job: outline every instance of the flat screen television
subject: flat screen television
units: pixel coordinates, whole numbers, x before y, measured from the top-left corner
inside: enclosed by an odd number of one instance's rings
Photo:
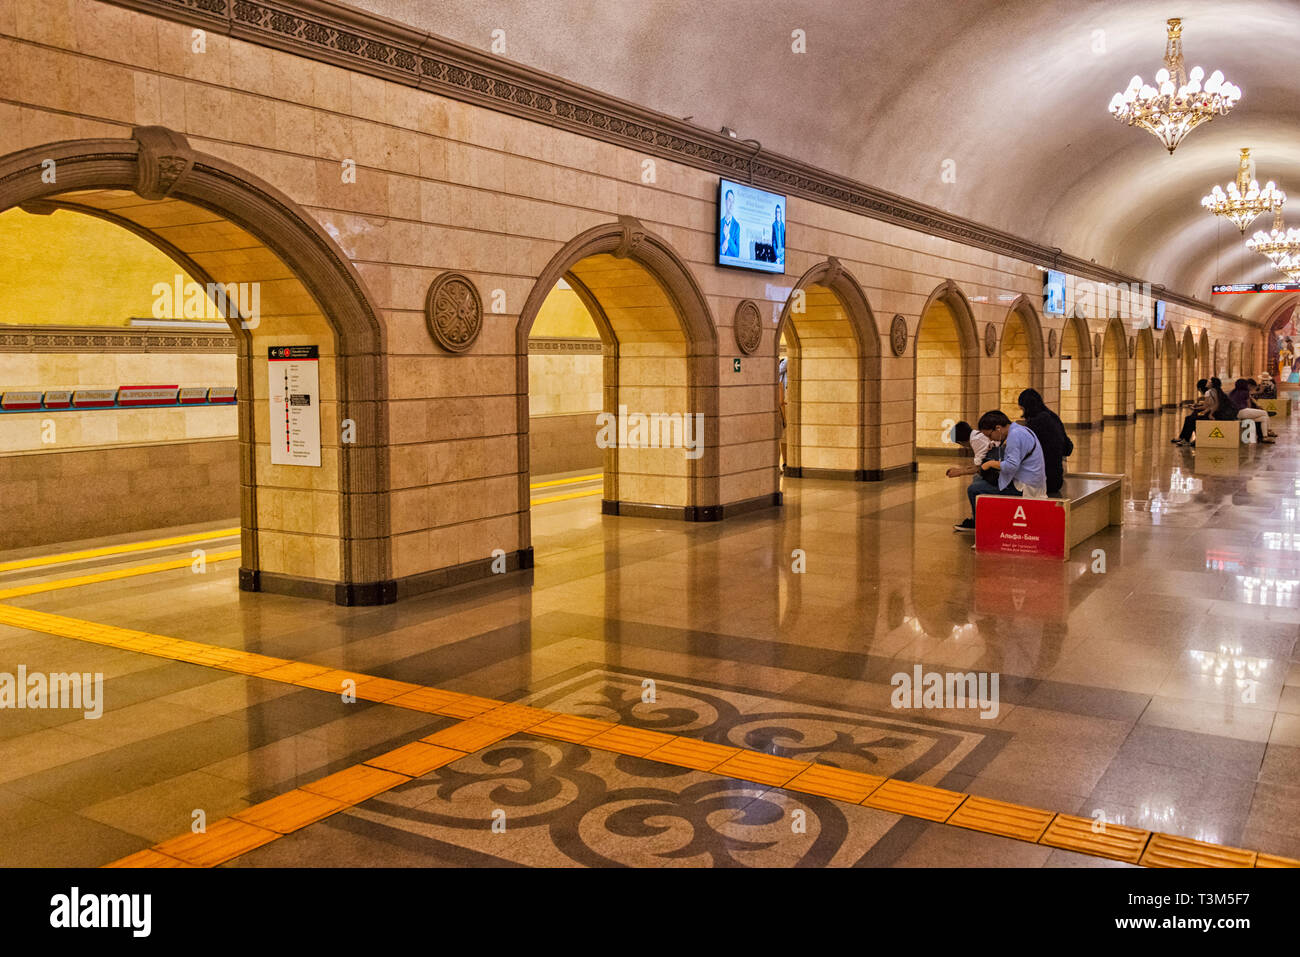
[[[786,226],[785,217],[786,197],[721,178],[719,190],[717,245],[719,265],[783,274],[785,270]]]
[[[1154,327],[1156,331],[1165,329],[1166,319],[1166,302],[1161,300],[1155,300]]]
[[[1049,269],[1045,274],[1043,293],[1043,313],[1049,315],[1064,316],[1066,307],[1066,279],[1064,273]]]

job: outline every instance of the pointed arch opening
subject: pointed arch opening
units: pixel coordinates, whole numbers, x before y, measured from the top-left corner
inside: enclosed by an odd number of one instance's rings
[[[933,291],[922,309],[915,339],[915,405],[914,448],[918,451],[955,451],[958,447],[952,439],[951,426],[957,420],[965,420],[974,424],[980,413],[978,406],[978,337],[967,297],[953,281],[946,281]]]
[[[1202,376],[1197,373],[1199,367],[1196,340],[1191,329],[1187,328],[1184,333],[1181,352],[1183,369],[1182,384],[1182,399],[1195,399],[1197,395],[1196,383]]]
[[[1134,344],[1135,408],[1136,413],[1154,413],[1161,403],[1156,387],[1155,341],[1150,326],[1145,326],[1137,331]]]
[[[589,419],[576,440],[599,447],[602,466],[597,490],[603,514],[656,516],[698,521],[722,518],[718,473],[717,334],[703,293],[685,262],[667,242],[630,217],[593,227],[566,243],[540,272],[525,302],[515,331],[518,405],[518,479],[521,538],[526,548],[532,548],[532,399],[529,347],[532,330],[542,314],[552,312],[559,296],[571,296],[585,312],[601,343],[600,384],[593,389],[594,376],[583,376],[583,393],[598,393],[600,409],[582,411]],[[765,504],[776,504],[771,494]]]
[[[1182,397],[1181,380],[1181,371],[1178,355],[1178,341],[1171,325],[1166,325],[1161,339],[1161,360],[1162,364],[1161,385],[1161,407],[1172,408],[1177,406]]]
[[[0,157],[0,211],[31,204],[70,207],[114,221],[170,252],[177,265],[224,286],[244,284],[257,291],[257,315],[233,314],[228,322],[236,340],[241,531],[240,588],[331,599],[341,604],[377,604],[395,600],[388,501],[388,454],[384,331],[356,268],[318,221],[272,185],[225,160],[195,150],[182,135],[160,127],[140,127],[129,138],[57,141]],[[319,351],[320,466],[273,463],[272,443],[285,440],[268,419],[268,348],[272,345],[315,345]],[[48,161],[58,169],[57,182],[45,182]],[[343,442],[343,423],[351,423],[354,442]]]
[[[1102,415],[1104,420],[1122,420],[1128,418],[1127,404],[1131,389],[1128,380],[1128,358],[1127,341],[1121,321],[1113,316],[1108,323],[1104,334],[1101,360],[1102,376]]]
[[[881,477],[879,422],[880,384],[880,340],[873,313],[859,282],[835,259],[812,266],[796,283],[777,322],[776,376],[785,360],[786,426],[784,438],[785,474],[790,477],[816,477],[867,480]]]
[[[1085,321],[1077,315],[1067,319],[1062,332],[1059,355],[1060,367],[1060,416],[1065,425],[1075,428],[1090,429],[1093,424],[1091,409],[1092,381],[1092,344]]]
[[[1020,392],[1028,387],[1042,392],[1044,387],[1044,346],[1041,322],[1036,310],[1027,297],[1021,296],[1009,308],[1003,327],[999,364],[1000,408],[1015,410]]]

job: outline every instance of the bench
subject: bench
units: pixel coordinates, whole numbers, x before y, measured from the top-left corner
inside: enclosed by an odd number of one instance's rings
[[[1248,419],[1236,420],[1225,420],[1203,419],[1196,421],[1196,449],[1229,449],[1236,450],[1246,445],[1253,445],[1257,440],[1253,421]]]
[[[1060,498],[1036,499],[982,494],[976,498],[976,552],[983,553],[1044,557],[1066,560],[1074,547],[1106,527],[1123,523],[1122,475],[1099,473],[1071,473],[1066,475]]]
[[[1261,408],[1267,411],[1276,413],[1278,418],[1286,418],[1290,416],[1291,400],[1285,397],[1270,399],[1256,399],[1256,404]]]

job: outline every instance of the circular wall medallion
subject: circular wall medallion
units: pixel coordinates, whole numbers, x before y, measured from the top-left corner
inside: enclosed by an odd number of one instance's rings
[[[902,356],[906,349],[908,334],[906,321],[901,314],[896,314],[892,320],[890,330],[891,346],[895,356]]]
[[[986,325],[985,344],[986,356],[994,356],[997,346],[997,331],[995,326],[991,323]]]
[[[1094,356],[1099,358],[1102,352],[1103,337],[1101,333],[1096,333],[1094,339]]]
[[[1055,329],[1049,330],[1048,345],[1048,350],[1049,358],[1056,356],[1057,348],[1057,333]]]
[[[738,348],[746,355],[751,355],[760,347],[762,339],[762,320],[759,308],[752,300],[744,300],[737,306],[733,326],[733,334]]]
[[[483,321],[483,310],[480,296],[473,282],[461,273],[447,272],[437,277],[432,283],[426,296],[425,311],[427,326],[435,341],[446,350],[453,353],[462,353],[470,348],[480,333]]]

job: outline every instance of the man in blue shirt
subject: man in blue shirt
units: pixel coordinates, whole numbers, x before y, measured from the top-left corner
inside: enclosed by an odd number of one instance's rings
[[[1001,459],[984,461],[979,476],[974,479],[968,489],[972,518],[955,526],[958,530],[973,530],[977,495],[989,494],[1035,498],[1047,498],[1045,463],[1041,446],[1036,436],[1030,429],[1017,423],[1012,423],[1003,412],[996,410],[982,414],[978,424],[978,430],[991,440],[1001,444]]]
[[[719,256],[739,257],[740,251],[740,235],[738,222],[734,215],[734,191],[728,189],[725,194],[725,213],[720,222],[719,235]]]

